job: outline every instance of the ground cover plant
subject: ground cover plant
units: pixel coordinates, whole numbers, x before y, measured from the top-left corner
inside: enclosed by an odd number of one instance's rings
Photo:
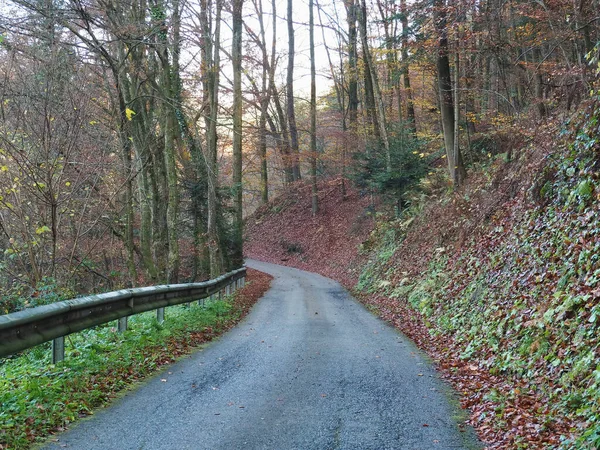
[[[565,124],[549,124],[535,140],[535,145],[521,150],[519,160],[508,163],[500,159],[474,177],[468,188],[430,204],[429,209],[412,230],[404,230],[401,221],[379,222],[372,237],[375,243],[356,287],[358,294],[382,316],[409,335],[433,355],[443,373],[463,395],[462,405],[471,409],[471,422],[490,449],[539,448],[588,449],[600,447],[597,319],[600,314],[599,266],[600,242],[595,218],[600,214],[598,199],[598,103],[592,100],[584,112]]]
[[[325,218],[298,218],[301,209],[258,215],[249,226],[248,255],[315,271],[339,280],[379,316],[401,330],[432,356],[443,376],[460,392],[462,405],[470,410],[470,420],[488,449],[600,449],[600,369],[598,365],[598,326],[600,314],[600,245],[597,219],[600,215],[599,101],[592,98],[579,114],[566,121],[553,120],[512,130],[521,137],[521,145],[513,147],[511,159],[505,154],[491,155],[471,167],[465,186],[455,192],[431,186],[420,200],[416,197],[400,218],[380,206],[363,225],[362,244],[343,239],[334,246],[335,254],[349,257],[320,258],[310,250],[328,247],[329,230],[350,229],[368,209],[356,199],[330,199]],[[286,240],[301,243],[305,253],[282,256],[277,244],[261,236],[275,225]],[[299,192],[294,202],[308,209],[309,200]],[[304,222],[305,240],[298,238],[295,223]],[[439,184],[435,174],[424,181]],[[354,217],[339,212],[354,209]]]
[[[94,409],[105,404],[119,392],[183,355],[188,354],[197,346],[210,340],[224,332],[240,320],[269,287],[271,276],[249,269],[246,287],[225,299],[171,307],[166,310],[166,320],[162,325],[156,321],[154,311],[130,317],[128,331],[118,333],[113,323],[71,335],[66,340],[66,360],[55,365],[51,364],[49,344],[40,345],[13,358],[0,360],[0,449],[23,449],[49,435],[63,430],[79,418],[93,413]]]

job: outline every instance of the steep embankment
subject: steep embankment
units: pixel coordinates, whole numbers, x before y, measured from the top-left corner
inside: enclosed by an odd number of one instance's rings
[[[359,255],[357,249],[369,236],[374,224],[370,197],[361,196],[355,190],[351,190],[343,197],[341,179],[333,179],[319,184],[320,211],[315,218],[311,213],[311,187],[307,184],[299,183],[285,195],[277,198],[267,205],[260,208],[247,220],[246,227],[247,231],[244,249],[246,255],[256,259],[313,271],[337,280],[347,287],[353,287],[360,276],[365,259],[364,255]]]
[[[490,448],[600,448],[600,378],[598,326],[600,322],[600,257],[599,200],[600,136],[598,103],[593,101],[581,115],[565,125],[547,124],[534,130],[524,130],[527,144],[513,150],[513,159],[507,162],[504,154],[471,171],[468,183],[458,193],[429,196],[425,202],[414,206],[400,219],[365,216],[368,200],[353,194],[344,202],[334,188],[323,199],[323,212],[311,219],[309,194],[301,189],[249,219],[248,256],[305,268],[339,279],[384,318],[406,333],[437,360],[439,368],[461,394],[463,406],[471,408],[471,421]]]

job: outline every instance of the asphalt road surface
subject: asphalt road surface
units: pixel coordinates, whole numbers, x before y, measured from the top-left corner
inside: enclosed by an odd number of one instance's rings
[[[426,358],[406,338],[371,314],[334,281],[312,273],[256,261],[247,261],[249,266],[276,276],[272,287],[241,324],[221,338],[193,355],[174,364],[141,386],[75,426],[44,448],[92,449],[275,449],[280,450],[303,449],[398,449],[415,450],[480,448],[471,429],[460,430],[461,415],[444,383],[439,380]]]

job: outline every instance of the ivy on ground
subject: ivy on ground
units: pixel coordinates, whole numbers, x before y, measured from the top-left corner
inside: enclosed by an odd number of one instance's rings
[[[403,256],[405,234],[392,245],[385,239],[379,239],[357,287],[366,302],[374,306],[382,316],[422,343],[437,359],[441,369],[463,394],[463,405],[472,411],[471,421],[490,448],[556,448],[571,449],[600,448],[600,375],[598,329],[600,322],[600,230],[596,224],[600,213],[600,109],[598,100],[592,100],[584,113],[564,125],[559,146],[546,154],[532,183],[517,182],[514,190],[519,193],[493,209],[485,221],[477,221],[470,237],[427,252],[428,268],[420,274],[399,273],[398,262]],[[454,194],[453,206],[461,205],[460,220],[473,221],[479,206],[465,193]],[[481,189],[489,193],[500,189],[492,176]],[[524,152],[521,163],[524,168],[532,154]],[[389,223],[384,226],[389,234],[397,225]]]

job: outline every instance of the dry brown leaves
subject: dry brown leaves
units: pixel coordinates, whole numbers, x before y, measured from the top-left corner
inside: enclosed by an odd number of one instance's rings
[[[573,424],[566,418],[547,421],[548,404],[528,383],[493,375],[476,360],[464,361],[459,356],[462,351],[449,336],[432,335],[421,316],[402,301],[381,296],[370,296],[359,299],[377,311],[380,317],[402,331],[435,360],[442,375],[460,393],[462,406],[470,411],[470,423],[490,450],[519,448],[544,449],[556,444],[561,434],[568,435]],[[259,211],[248,220],[246,253],[249,257],[312,271],[335,279],[349,289],[354,287],[368,255],[359,255],[356,248],[369,237],[374,222],[364,214],[370,200],[353,192],[343,200],[338,187],[339,179],[320,189],[321,210],[315,218],[311,216],[309,186],[302,185]],[[424,213],[415,220],[402,244],[389,263],[391,282],[424,272],[436,251],[441,247],[450,252],[460,252],[467,240],[475,241],[486,232],[486,228],[493,219],[503,216],[517,221],[527,209],[532,181],[542,164],[554,131],[549,128],[539,133],[534,146],[537,150],[527,157],[507,164],[498,162],[491,181],[483,174],[472,175],[467,185],[454,195],[451,203],[431,201]],[[498,410],[498,402],[489,399],[495,391],[503,398],[501,414]],[[289,252],[290,244],[298,244],[302,252]],[[487,357],[480,354],[481,363]]]
[[[365,241],[372,229],[373,221],[367,210],[370,203],[369,197],[361,195],[354,190],[349,190],[345,198],[341,194],[341,179],[337,178],[319,183],[319,194],[320,210],[316,217],[312,217],[310,184],[298,183],[287,193],[268,205],[261,208],[247,220],[246,231],[245,254],[251,258],[312,271],[335,279],[346,286],[353,286],[358,280],[365,256],[357,255],[357,247]]]

